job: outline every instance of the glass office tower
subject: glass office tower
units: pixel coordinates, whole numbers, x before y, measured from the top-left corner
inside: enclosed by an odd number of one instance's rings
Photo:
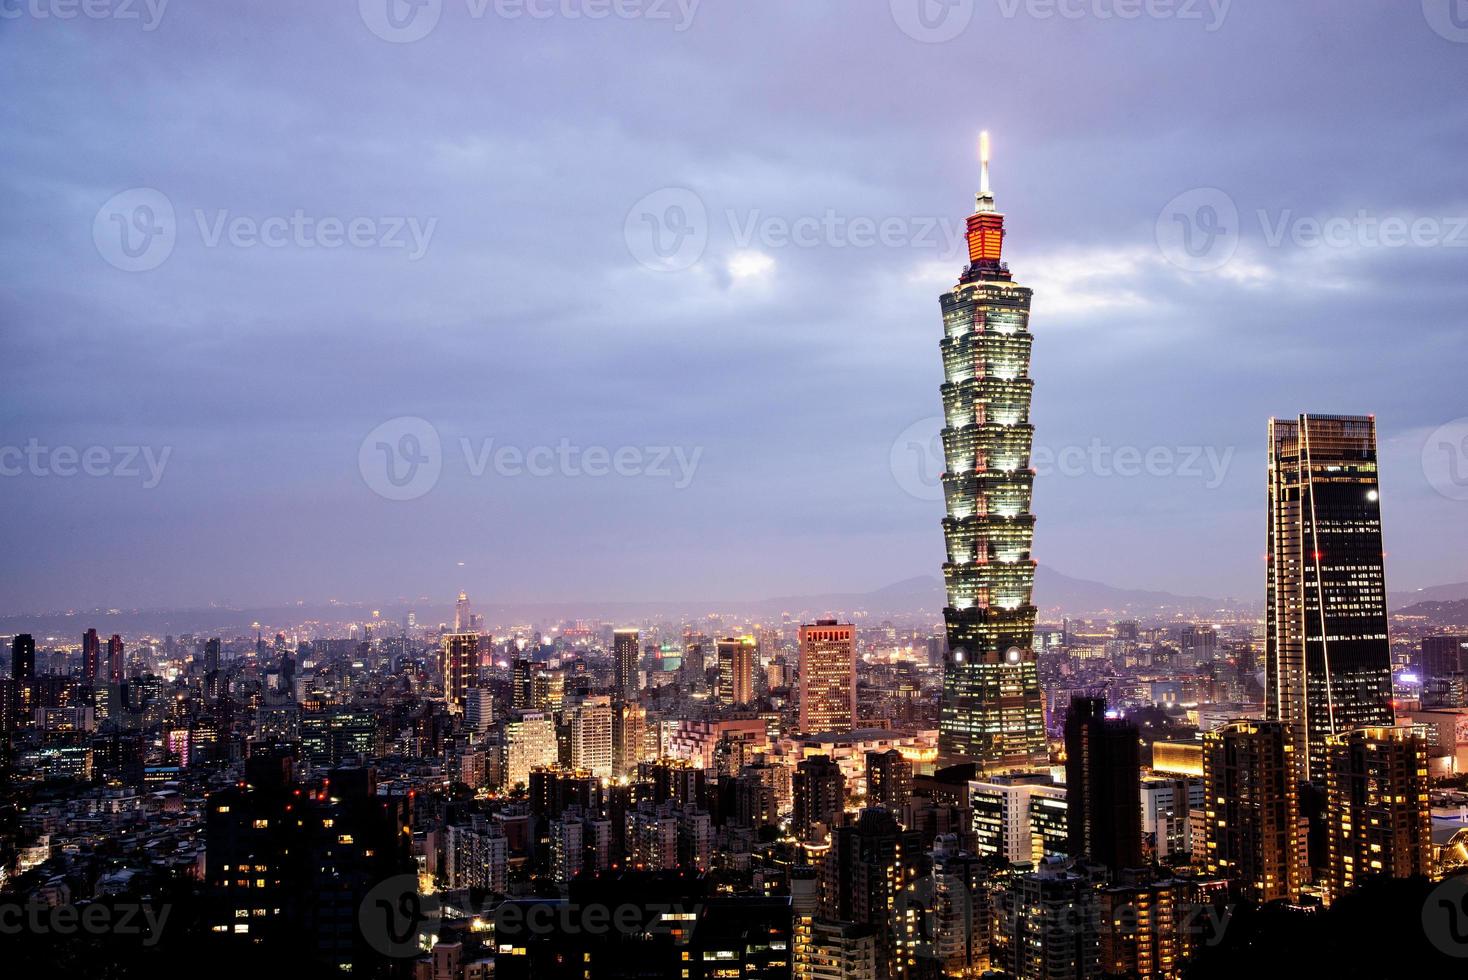
[[[1394,725],[1374,418],[1302,414],[1297,420],[1270,419],[1269,516],[1267,547],[1267,716],[1285,723],[1294,741],[1299,778],[1323,784],[1328,737],[1360,727]]]

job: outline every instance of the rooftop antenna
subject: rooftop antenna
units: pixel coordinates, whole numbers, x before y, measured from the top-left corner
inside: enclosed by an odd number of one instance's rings
[[[979,150],[981,165],[981,187],[976,199],[976,211],[981,212],[996,210],[991,188],[989,167],[991,156],[989,131],[985,130],[980,133]]]

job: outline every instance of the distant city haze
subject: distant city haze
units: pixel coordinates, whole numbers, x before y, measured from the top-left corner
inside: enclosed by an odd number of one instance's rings
[[[278,3],[169,5],[153,20],[22,18],[0,28],[0,75],[11,91],[0,139],[0,364],[0,614],[98,608],[260,607],[472,595],[476,603],[732,601],[872,591],[941,569],[939,297],[964,265],[959,234],[978,187],[977,132],[993,133],[993,184],[1007,220],[1006,260],[1034,295],[1035,559],[1062,574],[1124,588],[1263,601],[1267,418],[1308,412],[1376,415],[1389,591],[1468,580],[1468,401],[1463,400],[1468,202],[1462,179],[1468,51],[1408,3],[1200,5],[1204,20],[1043,18],[982,3],[954,38],[924,36],[882,3],[672,4],[670,21],[473,18],[457,3],[420,39],[366,22],[355,4]]]

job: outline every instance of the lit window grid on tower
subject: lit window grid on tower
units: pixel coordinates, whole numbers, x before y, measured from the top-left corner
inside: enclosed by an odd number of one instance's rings
[[[1298,420],[1269,420],[1266,661],[1267,714],[1290,727],[1300,778],[1323,783],[1330,737],[1356,727],[1394,725],[1374,418],[1301,414]]]
[[[800,628],[800,702],[799,727],[802,732],[810,733],[851,731],[855,723],[855,626],[835,624],[817,624]]]

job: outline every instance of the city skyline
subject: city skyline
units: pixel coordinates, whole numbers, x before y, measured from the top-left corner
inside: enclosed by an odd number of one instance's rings
[[[0,77],[18,82],[0,114],[0,188],[15,205],[1,232],[0,514],[0,946],[17,974],[168,978],[226,961],[239,976],[327,973],[385,980],[1210,980],[1221,977],[1449,978],[1468,957],[1468,413],[1461,400],[1468,203],[1460,188],[1468,115],[1448,93],[1468,78],[1468,0],[1331,7],[1250,0],[805,0],[379,0],[221,7],[153,0],[0,0]]]
[[[147,447],[154,455],[131,462],[139,477],[35,477],[28,469],[0,480],[9,547],[39,559],[0,574],[12,609],[179,606],[450,593],[466,584],[484,598],[750,598],[876,588],[933,569],[931,452],[934,419],[922,305],[949,278],[962,236],[949,203],[972,188],[972,134],[988,127],[1003,146],[1008,207],[1028,218],[1009,248],[1033,274],[1048,329],[1037,350],[1036,447],[1082,453],[1075,476],[1058,464],[1037,481],[1041,554],[1073,577],[1207,595],[1255,595],[1262,552],[1256,517],[1261,421],[1294,410],[1378,414],[1390,583],[1400,590],[1460,580],[1462,490],[1439,443],[1461,446],[1452,352],[1463,347],[1456,169],[1462,124],[1448,104],[1420,96],[1467,72],[1461,50],[1416,12],[1366,5],[1321,18],[1288,5],[1235,5],[1222,24],[1006,18],[985,11],[948,44],[912,39],[884,8],[853,14],[818,2],[755,27],[720,5],[703,4],[689,28],[608,21],[633,57],[604,54],[588,24],[474,21],[449,8],[435,31],[414,44],[383,41],[351,9],[240,11],[174,6],[152,33],[101,22],[28,21],[0,39],[13,80],[57,74],[46,95],[9,108],[3,162],[16,219],[0,241],[9,272],[0,355],[20,369],[6,388],[0,447]],[[405,227],[402,248],[253,247],[221,230],[220,220],[290,218],[300,208],[309,219],[439,219],[420,258]],[[471,475],[489,439],[496,448],[682,448],[693,478],[669,455],[666,478]],[[358,452],[376,427],[403,416],[427,419],[441,438],[442,468],[433,490],[414,500],[384,500],[363,480]],[[129,273],[100,254],[93,224],[116,231],[108,200],[135,187],[159,190],[176,213],[173,252],[155,269]],[[690,189],[708,217],[700,260],[679,271],[650,269],[627,224],[648,194]],[[1242,230],[1223,266],[1197,270],[1157,233],[1231,202]],[[971,47],[986,38],[987,76],[1002,96],[959,112],[932,95],[972,70]],[[478,92],[515,91],[520,49],[577,67],[537,81],[533,100],[485,100]],[[271,73],[202,53],[269,22]],[[1171,451],[1165,476],[1112,477],[1119,448]],[[1436,222],[1438,244],[1390,246],[1373,237],[1383,220]],[[171,91],[177,70],[230,95],[236,114],[212,126],[213,100]],[[900,245],[851,246],[853,220],[896,220]],[[94,72],[122,63],[134,84],[111,92],[96,119]],[[894,82],[839,78],[851,53],[889,65]],[[309,138],[310,166],[281,167],[258,149]],[[771,229],[809,218],[816,244],[785,244]],[[405,71],[434,93],[431,112],[393,80]],[[1345,247],[1311,240],[1309,223],[1344,225]],[[841,445],[819,476],[802,465],[812,446]],[[51,548],[53,528],[75,528],[86,547]],[[730,524],[741,529],[713,561],[705,544]],[[164,116],[200,126],[208,137],[181,139]],[[1035,63],[1066,64],[1089,83],[1035,70]],[[568,281],[593,284],[586,296],[554,303]],[[800,69],[752,60],[772,45]],[[1326,29],[1330,51],[1290,41]],[[647,95],[619,99],[592,74]],[[288,86],[294,111],[280,113],[275,85]],[[1190,211],[1173,199],[1215,187]],[[847,489],[835,505],[820,490],[829,480]]]

